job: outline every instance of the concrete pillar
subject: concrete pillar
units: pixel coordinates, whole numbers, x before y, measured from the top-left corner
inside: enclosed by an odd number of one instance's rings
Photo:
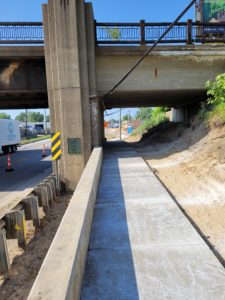
[[[95,32],[94,17],[92,3],[85,3],[86,26],[87,30],[87,38],[88,60],[88,64],[89,86],[90,95],[91,115],[91,123],[92,143],[92,147],[98,147],[102,145],[102,125],[101,118],[102,110],[99,99],[97,93],[96,70],[96,59],[95,46],[96,48],[95,41]]]
[[[185,122],[185,119],[184,108],[172,108],[172,112],[171,110],[172,116],[172,122],[178,123],[179,122]]]
[[[47,5],[43,6],[45,38],[45,49],[47,76],[49,104],[52,125],[52,131],[60,131],[62,142],[62,158],[60,161],[60,179],[65,183],[67,190],[74,190],[77,184],[91,153],[91,129],[90,114],[89,91],[88,64],[86,34],[85,9],[83,0],[71,0],[67,1],[53,0],[49,0]]]

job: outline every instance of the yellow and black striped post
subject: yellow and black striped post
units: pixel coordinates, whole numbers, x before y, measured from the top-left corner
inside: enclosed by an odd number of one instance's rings
[[[52,160],[54,161],[60,159],[62,154],[61,147],[61,143],[60,132],[55,132],[57,133],[52,133],[51,136],[51,144]]]
[[[61,147],[61,143],[60,132],[56,132],[51,134],[51,147],[52,157],[52,161],[54,161],[56,165],[55,166],[56,175],[57,185],[57,194],[59,197],[60,193],[60,182],[59,169],[58,160],[61,159],[62,153]]]

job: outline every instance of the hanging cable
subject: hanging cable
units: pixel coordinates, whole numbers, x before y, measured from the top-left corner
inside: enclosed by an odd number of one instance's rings
[[[121,111],[119,110],[117,110],[117,111],[109,114],[106,112],[105,116],[110,116],[119,112]]]
[[[105,107],[104,103],[104,99],[112,93],[118,86],[122,84],[122,83],[134,70],[144,59],[157,45],[168,33],[176,24],[184,15],[195,3],[198,0],[192,0],[191,2],[182,12],[175,20],[175,21],[171,23],[171,24],[160,37],[149,49],[145,51],[145,52],[142,56],[133,66],[122,78],[117,84],[104,95],[101,97],[99,98],[101,99],[103,103],[103,107]]]

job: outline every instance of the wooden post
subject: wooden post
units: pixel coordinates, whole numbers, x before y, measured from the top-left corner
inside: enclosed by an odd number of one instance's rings
[[[54,187],[56,196],[58,196],[57,180],[55,175],[51,175],[50,177],[52,180],[54,184]]]
[[[141,36],[140,43],[141,45],[145,45],[146,44],[145,37],[145,20],[141,20],[140,23],[140,38]]]
[[[53,202],[53,194],[51,184],[46,180],[39,186],[43,186],[47,188],[48,198],[49,203],[52,204]]]
[[[14,210],[16,211],[12,211],[5,215],[6,227],[6,235],[7,239],[13,239],[17,238],[18,240],[18,245],[23,248],[25,247],[26,243],[26,227],[24,210]]]
[[[16,216],[16,225],[15,227],[18,241],[18,245],[23,248],[26,246],[26,228],[25,215],[24,210],[20,210],[15,212]]]
[[[33,192],[37,197],[38,195],[38,200],[39,206],[44,208],[45,209],[49,209],[48,193],[47,188],[46,186],[39,186],[35,188]]]
[[[48,179],[51,185],[53,194],[53,201],[57,200],[56,199],[56,189],[55,182],[54,178],[50,177]]]
[[[4,228],[1,228],[0,231],[0,273],[2,274],[8,272],[10,267],[10,264],[8,250],[6,238],[6,233]]]
[[[25,214],[26,221],[27,220],[33,220],[33,225],[35,226],[39,226],[40,224],[40,220],[38,206],[38,197],[36,196],[32,196],[25,198],[22,202],[24,208]]]
[[[187,45],[192,45],[192,21],[193,20],[189,19],[187,21]]]

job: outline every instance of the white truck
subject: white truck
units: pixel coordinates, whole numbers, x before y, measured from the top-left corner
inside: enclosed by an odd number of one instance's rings
[[[17,149],[17,147],[21,141],[21,137],[20,133],[19,122],[14,120],[6,119],[0,119],[0,153],[2,152],[5,154],[15,152]]]

